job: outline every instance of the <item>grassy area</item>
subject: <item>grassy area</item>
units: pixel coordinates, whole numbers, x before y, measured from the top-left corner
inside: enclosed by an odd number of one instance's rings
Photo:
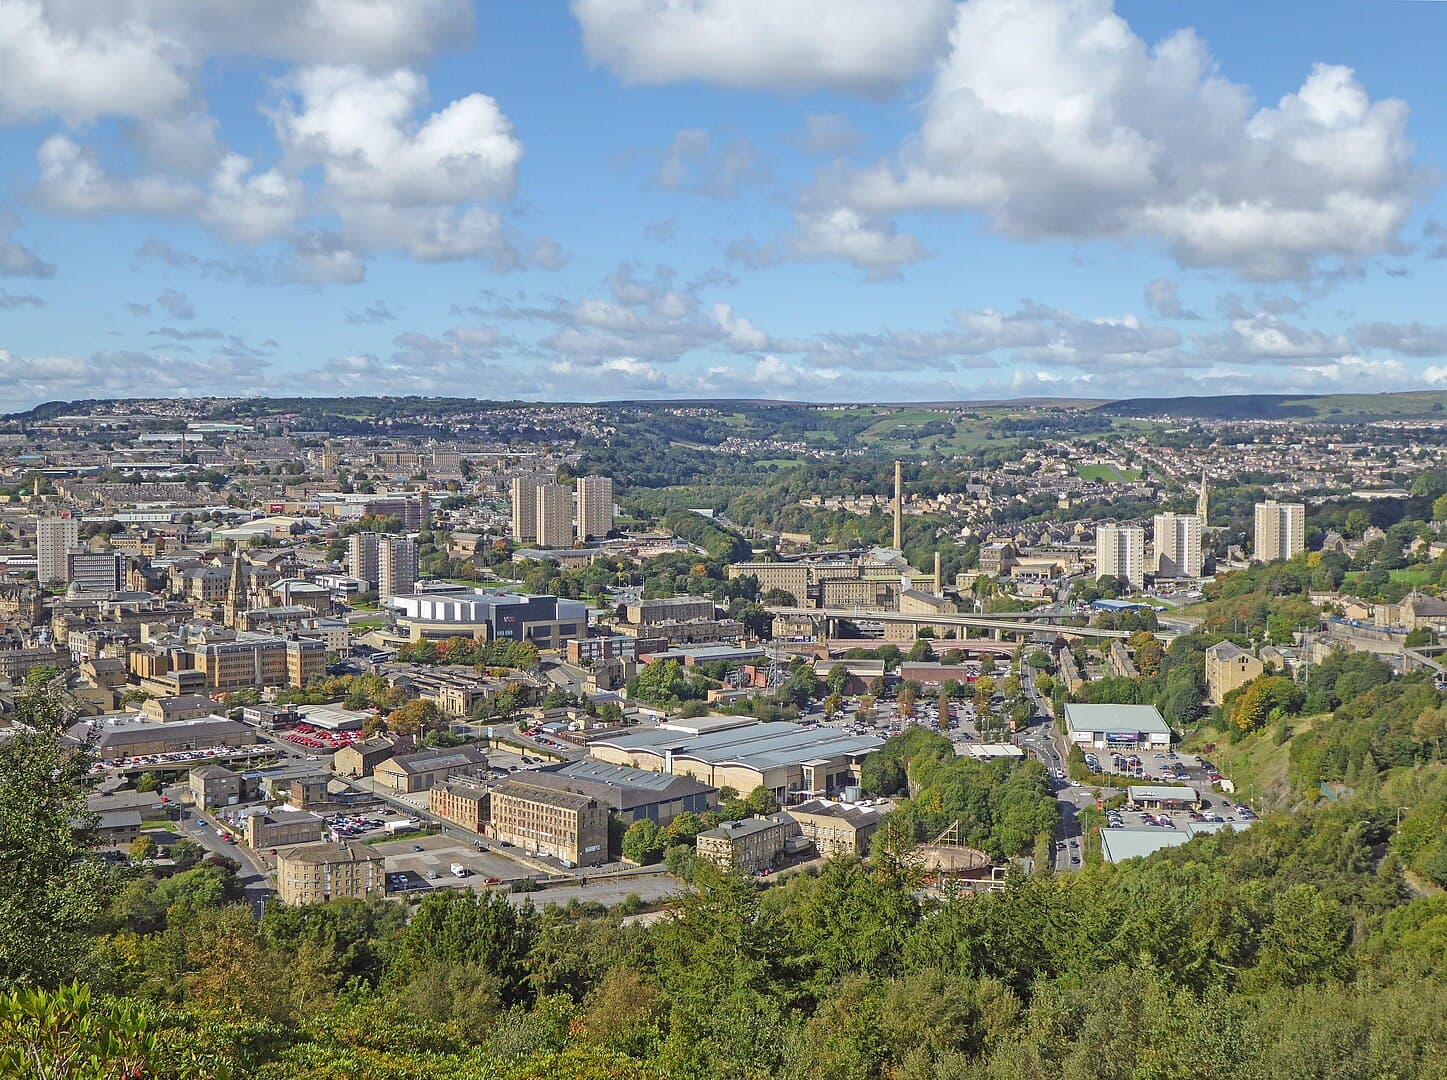
[[[1127,469],[1123,470],[1111,464],[1075,464],[1075,472],[1080,478],[1097,482],[1114,483],[1132,482],[1141,478],[1141,471],[1137,469]]]
[[[349,624],[350,631],[359,632],[364,632],[373,629],[381,628],[386,625],[386,617],[378,615],[377,617],[353,622]]]
[[[1268,728],[1236,744],[1229,744],[1227,733],[1211,729],[1202,729],[1185,742],[1185,748],[1192,753],[1203,753],[1217,765],[1220,773],[1233,781],[1238,798],[1249,799],[1254,792],[1259,805],[1266,807],[1288,807],[1293,803],[1288,776],[1290,740],[1277,745],[1272,730]],[[1289,722],[1291,735],[1310,730],[1316,721],[1314,717],[1296,717]],[[1214,742],[1215,749],[1207,749]]]
[[[1436,578],[1436,572],[1430,567],[1417,566],[1394,569],[1389,572],[1390,580],[1394,582],[1404,582],[1415,588],[1420,588],[1432,583]]]

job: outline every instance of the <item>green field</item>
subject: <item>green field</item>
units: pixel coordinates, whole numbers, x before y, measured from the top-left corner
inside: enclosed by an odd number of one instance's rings
[[[1097,482],[1114,483],[1132,482],[1141,478],[1141,471],[1136,469],[1122,470],[1111,464],[1098,464],[1086,465],[1076,464],[1075,469],[1076,473],[1080,478]]]
[[[1437,575],[1431,566],[1418,566],[1394,569],[1389,572],[1390,580],[1394,582],[1403,582],[1415,588],[1423,587],[1435,581]]]

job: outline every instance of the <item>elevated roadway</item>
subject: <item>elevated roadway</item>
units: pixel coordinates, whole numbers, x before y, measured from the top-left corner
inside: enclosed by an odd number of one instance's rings
[[[812,608],[776,606],[765,608],[773,615],[826,621],[843,620],[854,622],[901,623],[917,626],[942,626],[986,629],[1005,633],[1032,634],[1053,629],[1062,635],[1106,639],[1128,639],[1131,632],[1087,626],[1052,626],[1044,619],[1062,620],[1073,616],[1061,613],[1035,616],[1036,622],[1020,617],[1030,613],[1012,613],[1008,615],[989,615],[927,612],[923,613],[904,613],[842,608]]]

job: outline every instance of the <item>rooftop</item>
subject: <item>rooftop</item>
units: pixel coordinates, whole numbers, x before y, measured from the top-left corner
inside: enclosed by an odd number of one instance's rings
[[[1170,734],[1171,730],[1154,705],[1100,704],[1065,704],[1066,725],[1073,731],[1113,731],[1164,734]]]
[[[646,730],[611,738],[595,740],[593,744],[625,750],[633,750],[703,761],[713,765],[736,764],[758,769],[794,764],[843,755],[862,755],[883,746],[883,739],[870,735],[848,735],[831,728],[806,728],[794,723],[779,721],[751,725],[742,728],[710,732],[695,736],[663,729]]]

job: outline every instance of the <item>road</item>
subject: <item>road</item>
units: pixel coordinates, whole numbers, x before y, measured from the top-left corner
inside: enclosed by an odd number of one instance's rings
[[[1017,735],[1016,742],[1037,757],[1051,774],[1059,811],[1059,819],[1055,836],[1055,870],[1061,872],[1076,869],[1083,865],[1085,837],[1079,815],[1081,810],[1094,805],[1094,789],[1078,786],[1068,781],[1068,748],[1045,707],[1035,683],[1035,672],[1026,664],[1022,664],[1020,677],[1022,689],[1035,706],[1035,712],[1025,730]],[[1113,789],[1104,789],[1103,794],[1113,794]]]
[[[176,823],[178,831],[210,852],[220,855],[239,864],[237,877],[245,892],[245,898],[254,915],[259,918],[273,892],[268,872],[259,857],[241,843],[231,844],[224,841],[217,833],[220,823],[208,813],[204,813],[193,807],[187,819]],[[184,786],[178,785],[165,792],[175,801],[180,799]]]

